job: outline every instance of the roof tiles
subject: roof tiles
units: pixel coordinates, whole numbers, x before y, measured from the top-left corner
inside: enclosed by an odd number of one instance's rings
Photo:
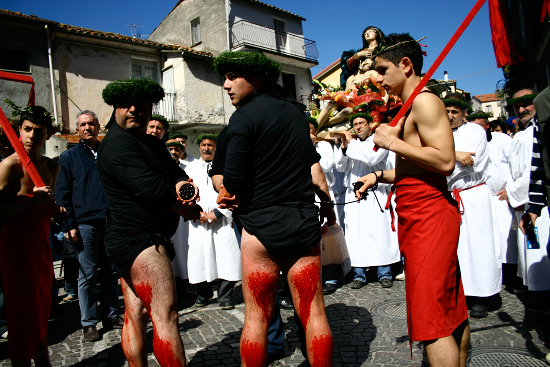
[[[117,40],[138,44],[160,48],[166,50],[175,50],[202,56],[213,57],[213,55],[209,52],[199,51],[189,47],[178,45],[161,43],[145,39],[135,38],[116,33],[100,31],[61,23],[44,19],[42,19],[32,15],[27,15],[17,12],[0,9],[0,15],[4,14],[5,15],[53,24],[59,30],[64,32],[98,37],[106,39]]]

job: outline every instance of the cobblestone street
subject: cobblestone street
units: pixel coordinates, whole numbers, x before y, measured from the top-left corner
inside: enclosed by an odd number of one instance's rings
[[[325,296],[326,308],[335,343],[335,366],[427,366],[427,360],[420,343],[412,343],[412,360],[407,336],[404,283],[395,281],[392,288],[384,289],[375,281],[358,290],[351,290],[349,284],[344,284],[333,295]],[[489,317],[482,319],[469,319],[472,331],[469,366],[545,366],[544,356],[549,352],[542,343],[542,335],[544,328],[542,306],[547,294],[518,296],[504,291],[492,298]],[[239,340],[244,318],[244,309],[240,284],[234,293],[238,304],[234,310],[222,311],[213,299],[207,307],[199,309],[194,306],[194,295],[179,290],[179,321],[189,366],[240,366]],[[113,330],[103,333],[99,327],[102,339],[96,343],[84,342],[79,321],[78,302],[61,303],[62,315],[50,320],[48,328],[49,349],[53,366],[127,366],[120,343],[120,330]],[[273,362],[269,366],[309,366],[301,354],[292,310],[281,310],[286,328],[286,358]],[[9,366],[8,341],[0,339],[0,366]],[[150,367],[158,365],[152,352],[152,328],[148,327],[148,358]]]

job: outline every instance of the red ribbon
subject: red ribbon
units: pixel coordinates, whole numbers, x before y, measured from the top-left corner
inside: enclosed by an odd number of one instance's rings
[[[391,202],[391,198],[395,190],[395,185],[392,185],[385,207],[385,209],[390,211],[391,223],[391,228],[393,232],[396,232],[395,225],[395,218],[393,208]]]
[[[0,107],[0,125],[4,131],[15,151],[21,160],[31,179],[36,187],[42,187],[46,186],[43,181],[18,137],[17,136],[7,118]],[[8,80],[30,84],[32,85],[29,95],[29,101],[27,105],[34,106],[35,102],[34,82],[31,76],[12,73],[0,71],[0,79]]]
[[[415,88],[398,113],[389,125],[394,127],[400,119],[401,119],[412,104],[414,100],[430,79],[439,66],[465,30],[466,29],[481,7],[485,2],[485,0],[478,0],[477,2],[454,34],[441,53],[421,80],[419,84]],[[374,150],[377,151],[378,147],[374,146]]]
[[[513,65],[517,63],[516,59],[523,62],[523,57],[518,53],[513,44],[507,24],[505,10],[503,2],[498,0],[489,0],[489,11],[490,23],[492,35],[492,39],[497,65],[500,68],[504,67],[508,65]],[[545,0],[545,4],[550,5],[549,1]]]
[[[485,183],[481,183],[471,187],[462,189],[453,189],[452,194],[454,200],[457,201],[458,205],[458,210],[460,214],[464,214],[465,209],[464,208],[463,202],[461,197],[460,192],[472,189],[473,188],[485,185]],[[462,223],[462,219],[461,217],[461,221]]]

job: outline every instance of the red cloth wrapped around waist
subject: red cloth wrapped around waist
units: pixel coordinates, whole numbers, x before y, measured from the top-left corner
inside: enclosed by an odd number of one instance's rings
[[[398,238],[401,252],[405,259],[406,290],[409,336],[410,340],[432,340],[450,335],[468,316],[458,267],[457,250],[460,227],[460,215],[455,201],[448,190],[446,177],[439,176],[413,176],[396,178],[396,211],[398,215]]]

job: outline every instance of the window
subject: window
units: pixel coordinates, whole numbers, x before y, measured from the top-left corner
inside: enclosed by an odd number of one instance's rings
[[[0,49],[0,69],[16,71],[23,71],[30,72],[30,67],[28,57],[28,53],[25,51],[6,49]]]
[[[137,60],[133,59],[132,62],[132,79],[141,79],[143,78],[158,81],[157,74],[157,67],[156,63],[148,61]]]
[[[486,113],[491,113],[492,111],[491,105],[487,105],[489,106],[486,106]]]
[[[197,18],[191,21],[191,22],[192,44],[193,45],[197,44],[201,42],[200,23],[200,18]]]
[[[280,51],[286,47],[286,25],[284,21],[277,19],[274,18],[275,39],[276,43],[276,47],[278,51]]]

